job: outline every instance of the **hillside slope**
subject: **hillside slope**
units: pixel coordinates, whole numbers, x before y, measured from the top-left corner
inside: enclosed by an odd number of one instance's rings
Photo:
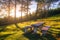
[[[20,23],[17,24],[17,25],[13,24],[5,26],[0,26],[0,40],[30,40],[28,39],[33,40],[43,40],[41,39],[48,40],[53,40],[51,39],[56,40],[54,39],[60,40],[60,35],[59,37],[60,33],[60,14],[57,15],[43,19],[39,19],[36,21],[33,20],[31,21]],[[48,34],[47,37],[45,37],[42,38],[39,36],[40,34],[39,35],[35,34],[34,35],[29,33],[30,34],[23,35],[25,34],[23,30],[23,29],[25,26],[37,23],[38,22],[45,22],[44,26],[45,25],[46,26],[47,25],[52,27],[48,30],[51,34],[50,35],[50,37]],[[51,35],[52,35],[56,38],[53,38]],[[19,28],[16,27],[18,26]],[[28,35],[29,35],[29,36],[28,37]],[[49,36],[49,39],[48,37]]]

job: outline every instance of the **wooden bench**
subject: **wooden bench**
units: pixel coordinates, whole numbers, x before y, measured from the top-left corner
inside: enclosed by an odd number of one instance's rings
[[[24,28],[24,32],[27,33],[29,28],[30,28],[31,31],[32,29],[32,27],[31,26],[27,26]]]
[[[42,34],[43,35],[47,34],[48,30],[49,30],[50,26],[45,26],[44,28],[43,26],[41,30]]]

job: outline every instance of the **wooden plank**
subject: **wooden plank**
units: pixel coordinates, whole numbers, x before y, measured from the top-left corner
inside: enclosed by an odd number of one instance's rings
[[[44,24],[44,22],[40,22],[40,23],[33,24],[30,26],[37,27],[38,27]]]
[[[41,31],[43,36],[44,35],[45,35],[49,29],[51,27],[49,26],[45,26],[47,27],[42,27]]]

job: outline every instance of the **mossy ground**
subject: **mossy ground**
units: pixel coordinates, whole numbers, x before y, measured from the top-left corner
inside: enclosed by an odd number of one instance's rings
[[[4,26],[0,26],[0,40],[60,40],[60,15],[56,15],[56,16],[49,17],[44,19],[39,19],[36,21],[33,20],[31,21],[21,23],[17,23],[17,26],[20,28],[17,28],[15,24],[8,25]],[[35,24],[37,22],[45,22],[44,26],[45,25],[46,26],[47,25],[52,27],[48,30],[50,34],[48,34],[45,36],[40,36],[40,33],[39,35],[40,31],[39,33],[35,34],[28,33],[26,34],[24,33],[23,28],[28,25]]]

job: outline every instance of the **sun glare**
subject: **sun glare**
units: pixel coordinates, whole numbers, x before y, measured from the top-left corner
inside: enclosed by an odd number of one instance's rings
[[[6,9],[3,9],[1,13],[0,11],[1,14],[0,15],[4,14],[4,15],[0,17],[2,18],[6,17],[10,16],[14,18],[15,16],[15,6],[12,7],[11,5],[10,11],[10,15],[7,14],[9,14],[7,9],[7,12]],[[18,10],[21,10],[21,5],[16,5],[16,17],[18,18],[22,16],[25,16],[26,14],[26,12],[24,12],[20,13],[22,12]],[[31,3],[34,4],[29,7],[30,9],[28,13],[28,14],[34,12],[36,10],[35,7],[36,6],[35,3]],[[35,6],[34,7],[34,5],[35,5]],[[22,14],[22,15],[21,16],[21,14]],[[6,16],[6,15],[7,15],[8,16]]]
[[[25,16],[25,13],[23,11],[21,16],[21,10],[20,12],[17,6],[16,15],[17,19],[18,17]],[[14,17],[15,15],[15,10],[13,9],[11,9],[10,14],[10,16]]]

